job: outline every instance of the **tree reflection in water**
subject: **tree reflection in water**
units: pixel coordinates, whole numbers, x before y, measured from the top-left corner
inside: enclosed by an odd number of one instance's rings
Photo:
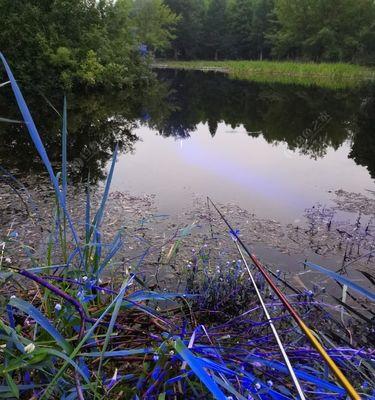
[[[140,125],[145,125],[166,137],[174,136],[183,139],[188,139],[200,123],[207,123],[210,133],[214,138],[219,123],[224,122],[235,130],[239,126],[243,125],[251,137],[262,135],[268,143],[286,142],[290,150],[318,158],[323,157],[329,148],[338,149],[347,139],[353,144],[350,156],[356,163],[367,167],[372,177],[375,177],[375,86],[350,90],[335,91],[324,88],[274,84],[262,84],[231,80],[219,73],[165,70],[158,72],[158,77],[145,88],[109,93],[77,93],[68,95],[69,156],[71,175],[76,180],[85,179],[89,170],[92,182],[103,179],[105,167],[112,154],[115,143],[119,142],[121,152],[132,152],[137,138],[134,129]],[[41,171],[42,167],[23,125],[0,122],[0,163],[8,169],[16,169],[22,172]],[[28,93],[26,98],[50,157],[56,164],[60,162],[61,118],[48,103],[53,104],[56,109],[61,109],[62,94],[37,95]],[[0,95],[0,117],[20,119],[9,89],[3,86]]]

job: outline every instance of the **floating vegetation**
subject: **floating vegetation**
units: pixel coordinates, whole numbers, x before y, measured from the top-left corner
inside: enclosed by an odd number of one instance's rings
[[[33,200],[30,194],[35,188],[25,186],[13,175],[2,169],[1,178],[23,205],[14,215],[9,210],[9,198],[1,204],[8,212],[0,249],[0,361],[0,397],[26,399],[189,399],[297,399],[296,378],[299,383],[302,396],[312,399],[374,398],[374,314],[371,303],[373,288],[367,289],[347,278],[343,279],[331,274],[330,279],[343,285],[342,296],[334,302],[319,281],[309,290],[300,290],[281,271],[261,266],[256,258],[237,251],[242,240],[247,240],[246,232],[229,230],[209,204],[197,211],[192,222],[183,227],[166,222],[166,216],[157,215],[150,198],[137,198],[110,191],[117,153],[116,147],[102,196],[92,192],[89,182],[82,190],[86,198],[81,206],[71,202],[75,195],[67,185],[67,162],[63,147],[62,172],[55,173],[21,93],[6,62],[2,57],[23,117],[48,173],[53,189],[45,188],[45,207],[51,205],[54,211],[49,214]],[[27,231],[17,232],[19,225],[13,222],[21,217],[39,223],[40,236],[32,236],[26,246]],[[322,349],[346,378],[337,380],[321,357]],[[319,224],[327,224],[333,230],[333,213],[320,210]],[[155,241],[150,240],[150,233],[156,225],[169,228]],[[271,326],[277,331],[291,366],[287,366]],[[110,237],[107,217],[114,209],[117,213],[109,220],[111,225],[120,225],[116,233]],[[68,142],[66,104],[63,113],[63,143]],[[288,310],[292,310],[308,327],[306,332]],[[362,278],[372,284],[371,275],[365,272]],[[194,239],[194,231],[199,231],[198,239]],[[246,225],[253,222],[249,214]],[[56,203],[49,203],[52,194]],[[322,266],[319,272],[328,275]],[[236,213],[238,219],[247,215]],[[273,230],[280,229],[275,221]],[[41,241],[40,251],[35,251]],[[266,307],[269,317],[263,313]],[[290,374],[292,368],[296,379]]]

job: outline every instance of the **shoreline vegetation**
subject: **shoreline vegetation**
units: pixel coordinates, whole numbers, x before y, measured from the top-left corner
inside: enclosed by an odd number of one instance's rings
[[[148,85],[150,80],[150,56],[156,49],[160,51],[169,46],[173,29],[178,19],[162,1],[156,0],[145,1],[141,0],[93,1],[74,0],[67,2],[19,1],[5,0],[0,2],[0,14],[2,18],[2,28],[0,32],[0,51],[7,57],[20,83],[30,87],[29,82],[37,82],[40,90],[57,89],[66,91],[94,89],[140,89]]]
[[[44,230],[45,239],[31,246],[20,244],[32,265],[15,261],[8,249],[21,238],[11,223],[0,246],[0,397],[11,399],[29,399],[96,400],[100,398],[165,400],[178,398],[195,399],[212,397],[216,399],[279,399],[296,398],[296,392],[278,347],[270,332],[271,321],[261,309],[268,309],[273,327],[278,333],[280,342],[288,343],[288,355],[293,361],[293,370],[309,399],[342,398],[350,391],[354,398],[372,398],[373,341],[371,301],[375,300],[375,294],[344,276],[312,263],[303,263],[311,270],[317,271],[343,286],[341,300],[337,298],[334,304],[325,287],[317,286],[310,290],[299,290],[278,270],[265,269],[251,257],[255,265],[248,266],[240,250],[241,259],[233,259],[221,242],[219,231],[233,244],[239,242],[239,231],[226,228],[211,206],[207,211],[211,234],[186,256],[182,264],[175,266],[175,257],[183,251],[182,241],[189,238],[195,224],[181,228],[175,227],[173,236],[164,237],[161,246],[149,242],[143,235],[145,220],[137,228],[130,230],[126,220],[110,242],[106,234],[108,201],[119,148],[116,144],[102,196],[94,200],[89,181],[82,187],[84,212],[75,218],[69,190],[68,127],[67,101],[63,102],[62,121],[62,149],[61,170],[55,171],[24,98],[8,64],[0,52],[9,81],[30,136],[47,171],[55,199],[50,230]],[[163,279],[157,279],[158,270],[164,267],[173,270],[171,280],[186,275],[185,284],[173,292]],[[358,220],[356,235],[347,240],[348,258],[357,247],[355,241],[372,235],[372,226],[363,227]],[[333,358],[348,381],[342,387],[335,377],[337,370]],[[144,249],[135,257],[130,257],[129,252],[136,244]],[[151,253],[157,257],[156,263],[149,265],[145,261]],[[321,341],[307,339],[313,335],[304,324],[309,325]],[[321,357],[322,353],[331,363],[331,374]],[[44,244],[42,254],[38,258],[35,249]],[[294,327],[292,318],[300,322],[301,330]],[[126,251],[125,258],[117,258],[121,249]],[[347,256],[340,271],[350,265]],[[13,184],[22,183],[8,173]],[[365,278],[372,282],[372,275],[365,273]],[[270,286],[266,285],[264,276],[269,278]],[[326,229],[331,229],[331,220]]]
[[[375,81],[375,68],[346,63],[325,63],[274,61],[190,61],[159,60],[153,64],[154,68],[161,69],[165,68],[189,70],[197,70],[207,72],[216,72],[228,74],[229,78],[265,83],[275,83],[294,84],[308,86],[318,86],[333,89],[343,89],[353,87],[369,81]]]
[[[0,4],[3,25],[0,31],[0,49],[7,57],[20,82],[37,82],[43,88],[51,87],[67,90],[87,88],[137,88],[147,86],[149,80],[150,64],[155,56],[166,59],[197,60],[246,60],[242,61],[211,61],[207,68],[226,69],[231,76],[240,79],[255,79],[259,81],[310,84],[339,88],[349,86],[359,79],[368,79],[369,74],[373,77],[373,69],[345,64],[300,64],[297,60],[331,63],[347,63],[375,66],[375,32],[373,22],[375,18],[375,3],[371,0],[348,0],[316,2],[309,0],[121,0],[82,1],[54,2],[2,0]],[[254,60],[284,60],[284,63],[247,61]]]

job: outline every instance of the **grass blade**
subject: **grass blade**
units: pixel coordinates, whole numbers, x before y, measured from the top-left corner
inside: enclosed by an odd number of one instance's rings
[[[118,296],[122,293],[119,293],[107,307],[96,321],[86,333],[82,339],[69,355],[70,359],[74,359],[79,353],[82,347],[86,342],[90,338],[91,338],[93,333],[107,314],[108,314],[117,301]],[[66,360],[60,369],[55,375],[51,381],[48,385],[44,392],[40,397],[39,400],[50,398],[55,386],[69,364]]]
[[[215,399],[221,400],[225,400],[228,398],[224,394],[219,388],[216,383],[211,377],[205,370],[200,363],[198,358],[194,356],[192,352],[188,349],[180,339],[177,339],[174,345],[175,349],[180,355],[183,359],[188,364],[195,374],[206,387],[212,394]]]
[[[354,290],[373,301],[375,301],[375,293],[373,293],[357,284],[357,283],[353,282],[347,278],[323,267],[319,265],[309,262],[305,262],[304,265],[308,266],[308,267],[316,270],[345,285]]]
[[[58,182],[49,159],[30,112],[24,99],[20,89],[8,64],[3,54],[0,51],[0,58],[2,61],[12,87],[13,92],[16,98],[17,103],[31,138],[47,170],[54,188],[56,197],[60,204],[68,221],[77,247],[79,248],[79,243],[78,236],[74,228],[73,224],[65,206],[65,202],[61,194]],[[82,260],[83,262],[81,251],[79,250]]]
[[[136,355],[145,354],[150,354],[154,353],[154,349],[150,348],[138,348],[140,349],[119,350],[115,351],[95,352],[86,353],[82,353],[81,356],[86,357],[94,358],[101,357],[105,358],[122,357],[132,356]]]
[[[97,376],[100,380],[102,366],[104,357],[102,356],[106,351],[109,344],[110,339],[113,332],[113,329],[118,316],[119,311],[120,311],[123,299],[127,288],[134,278],[132,277],[126,280],[121,287],[120,291],[115,303],[114,308],[108,328],[106,334],[100,358]]]
[[[62,191],[65,204],[66,204],[67,186],[67,105],[66,98],[64,95],[63,116],[62,138]]]
[[[0,117],[0,122],[10,123],[23,124],[25,123],[22,121],[6,118]]]
[[[70,353],[72,351],[72,347],[62,336],[56,329],[42,313],[29,303],[23,300],[16,298],[12,298],[9,303],[11,306],[16,308],[22,311],[30,316],[47,332],[54,338],[56,342],[66,353]]]
[[[108,197],[111,184],[118,151],[118,144],[116,144],[109,173],[107,178],[104,192],[102,198],[100,206],[94,219],[94,223],[93,224],[97,232],[100,228],[105,208],[105,207]]]
[[[5,376],[7,383],[9,387],[9,389],[13,396],[18,400],[20,395],[18,387],[9,373],[6,373]]]

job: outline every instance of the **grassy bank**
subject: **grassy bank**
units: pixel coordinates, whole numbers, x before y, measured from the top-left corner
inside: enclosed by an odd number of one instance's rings
[[[310,63],[288,62],[264,61],[166,61],[160,62],[155,65],[158,68],[168,68],[187,69],[207,71],[214,71],[227,73],[232,78],[260,82],[271,82],[291,84],[297,84],[309,86],[318,86],[336,89],[351,87],[355,86],[369,80],[375,80],[375,69],[352,64],[340,63]]]

